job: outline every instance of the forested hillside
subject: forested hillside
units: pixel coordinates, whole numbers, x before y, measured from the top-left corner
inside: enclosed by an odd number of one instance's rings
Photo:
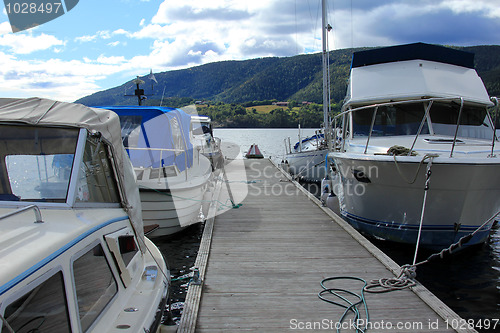
[[[204,111],[224,126],[288,127],[290,123],[296,124],[305,122],[309,125],[313,118],[321,122],[321,108],[316,106],[305,106],[301,108],[288,108],[288,112],[278,107],[275,112],[260,113],[249,110],[241,111],[239,104],[252,105],[252,101],[289,101],[300,104],[303,100],[317,104],[322,104],[322,66],[321,53],[280,58],[274,57],[237,61],[216,62],[181,70],[170,71],[154,74],[158,83],[153,85],[147,75],[140,78],[146,82],[142,86],[147,96],[146,105],[162,105],[178,107],[197,101],[209,101],[209,106]],[[474,53],[476,70],[483,80],[490,96],[500,96],[500,45],[488,46],[456,47]],[[344,49],[330,52],[331,97],[334,104],[341,103],[346,91],[352,53],[358,49]],[[137,98],[133,96],[135,85],[130,81],[122,85],[81,98],[75,102],[91,106],[106,105],[133,105],[137,103]],[[301,113],[320,112],[314,117],[308,116],[307,122]]]
[[[151,104],[158,103],[162,97],[187,97],[196,100],[209,100],[214,102],[241,103],[255,100],[259,101],[272,99],[280,101],[294,100],[322,103],[321,79],[322,73],[321,53],[280,58],[275,57],[238,61],[227,61],[212,63],[186,69],[159,73],[154,73],[158,83],[151,88],[151,81],[147,76],[141,77],[146,83],[143,87]],[[473,46],[459,49],[475,53],[476,69],[484,81],[490,95],[500,96],[500,46]],[[357,49],[344,49],[330,52],[331,95],[334,102],[340,102],[344,97],[346,89],[352,53]],[[135,104],[136,99],[124,95],[132,95],[135,85],[130,81],[122,85],[81,98],[77,102],[88,105]]]

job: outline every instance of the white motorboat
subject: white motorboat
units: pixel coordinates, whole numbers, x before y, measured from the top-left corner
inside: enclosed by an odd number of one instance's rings
[[[174,234],[195,223],[201,222],[204,218],[202,210],[205,193],[211,179],[212,171],[211,163],[201,152],[201,147],[191,144],[191,116],[179,109],[153,106],[105,106],[104,108],[114,111],[119,115],[122,129],[122,138],[134,168],[142,205],[142,212],[145,225],[160,225],[151,233],[147,235],[152,238]]]
[[[485,223],[466,245],[479,244],[487,239],[492,223],[490,219],[500,207],[500,151],[494,146],[499,143],[494,134],[494,127],[487,109],[499,103],[496,98],[490,99],[482,82],[474,69],[473,54],[466,52],[434,45],[416,43],[354,53],[347,95],[341,116],[343,120],[343,137],[338,149],[328,154],[336,168],[336,182],[333,187],[338,196],[341,214],[356,228],[374,237],[404,243],[415,244],[432,249],[446,248]]]
[[[65,103],[39,98],[23,99],[0,99],[0,222],[2,228],[0,239],[0,316],[3,332],[154,332],[158,330],[168,294],[170,276],[163,258],[157,247],[144,236],[139,196],[131,165],[120,141],[120,125],[117,115],[109,111],[89,108],[79,104]]]
[[[299,133],[299,140],[292,148],[289,138],[285,144],[286,152],[284,161],[281,166],[291,174],[291,175],[299,179],[310,182],[320,182],[326,175],[326,167],[325,169],[326,157],[329,150],[323,134],[318,132],[317,134],[305,138],[301,138]]]

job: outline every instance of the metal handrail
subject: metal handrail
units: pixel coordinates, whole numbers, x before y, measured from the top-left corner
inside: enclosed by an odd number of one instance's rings
[[[164,151],[169,152],[175,152],[184,153],[186,172],[186,180],[188,179],[187,166],[187,149],[183,149],[165,148],[146,148],[130,147],[125,148],[128,150],[149,151],[159,151],[160,153],[160,162],[162,161],[163,157],[163,153]],[[158,176],[158,180],[159,182],[161,178],[161,174],[159,171]],[[176,160],[177,156],[176,154],[174,157],[174,161]],[[163,164],[161,164],[159,168],[163,168]]]
[[[161,148],[146,148],[130,147],[126,147],[127,150],[138,150],[151,151],[149,150],[156,151],[165,151],[178,152],[182,152],[180,153],[187,151],[185,150],[179,149]]]
[[[457,121],[457,125],[455,131],[454,138],[450,154],[450,159],[453,155],[453,153],[456,142],[458,132],[460,124],[461,117],[464,104],[464,102],[463,98],[460,98],[460,108],[458,117]]]
[[[413,149],[415,145],[417,139],[421,131],[427,115],[430,111],[430,107],[434,101],[456,101],[460,100],[461,105],[457,122],[457,126],[455,130],[455,135],[452,146],[451,151],[450,157],[452,157],[453,151],[456,144],[460,120],[464,104],[464,100],[463,97],[433,97],[435,98],[415,99],[409,100],[388,102],[372,104],[358,107],[354,108],[350,108],[337,114],[334,118],[335,121],[341,117],[351,113],[363,110],[374,108],[378,108],[382,106],[396,105],[429,102],[430,104],[427,108],[422,122],[411,148],[410,153]],[[368,143],[371,137],[373,130],[373,123],[377,112],[374,112],[372,123],[365,148],[364,154],[366,154],[368,146]],[[495,132],[495,128],[494,123],[492,127],[493,131],[492,154],[493,155],[494,146],[494,142],[496,137]],[[500,107],[498,98],[492,96],[491,100],[496,104],[498,109]],[[344,133],[343,138],[344,138],[343,143],[344,145],[346,137]],[[341,150],[345,149],[343,146]]]
[[[376,106],[374,110],[371,123],[369,136],[368,136],[364,152],[364,154],[366,154],[368,147],[371,136],[375,122],[376,118],[376,116],[379,106]]]
[[[0,216],[0,220],[6,219],[7,218],[24,212],[28,210],[33,209],[35,213],[35,217],[36,219],[34,223],[41,223],[45,222],[42,219],[41,213],[39,207],[33,204],[25,207],[20,208],[15,211]]]
[[[410,156],[412,152],[418,138],[422,130],[429,113],[433,103],[433,101],[430,101],[428,107],[427,105],[426,111],[423,117],[416,135],[411,147],[408,153],[408,156]]]
[[[496,128],[497,118],[500,107],[500,103],[498,98],[496,97],[491,97],[491,101],[495,104],[495,118],[493,124],[492,123],[493,133],[492,146],[491,153],[489,157],[494,157],[494,148],[496,136]]]

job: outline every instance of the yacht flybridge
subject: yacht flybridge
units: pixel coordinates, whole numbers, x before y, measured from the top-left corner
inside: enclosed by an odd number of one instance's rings
[[[0,222],[2,229],[0,237],[0,316],[3,332],[155,332],[160,324],[167,297],[170,278],[164,259],[156,246],[144,237],[140,201],[132,167],[122,146],[118,116],[111,111],[89,108],[79,104],[65,103],[39,98],[23,99],[0,99]]]
[[[343,121],[342,139],[336,145],[337,149],[328,154],[337,174],[333,186],[338,196],[341,214],[356,228],[377,238],[441,249],[450,246],[464,236],[473,233],[466,245],[482,243],[487,239],[495,215],[500,208],[500,153],[493,123],[487,109],[498,105],[498,99],[489,97],[483,83],[474,69],[474,57],[471,53],[434,45],[418,43],[358,52],[354,52],[347,95],[339,118]]]

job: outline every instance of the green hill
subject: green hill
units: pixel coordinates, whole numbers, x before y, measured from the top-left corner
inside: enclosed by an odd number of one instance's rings
[[[141,78],[147,83],[142,86],[148,96],[147,104],[154,105],[159,105],[161,98],[187,98],[187,100],[208,100],[213,102],[238,103],[267,100],[288,101],[308,101],[320,104],[322,100],[322,68],[321,53],[280,58],[276,57],[263,58],[240,61],[227,61],[211,63],[186,69],[155,73],[158,83],[151,87],[151,81],[146,76]],[[476,69],[483,80],[490,95],[495,96],[500,96],[500,45],[488,46],[458,47],[456,48],[475,53],[475,61]],[[331,96],[333,102],[339,102],[344,98],[346,90],[351,58],[353,52],[361,49],[344,49],[330,52]],[[104,105],[113,105],[136,104],[136,97],[128,97],[124,94],[132,95],[135,85],[130,81],[120,86],[98,92],[75,101],[89,106]]]

